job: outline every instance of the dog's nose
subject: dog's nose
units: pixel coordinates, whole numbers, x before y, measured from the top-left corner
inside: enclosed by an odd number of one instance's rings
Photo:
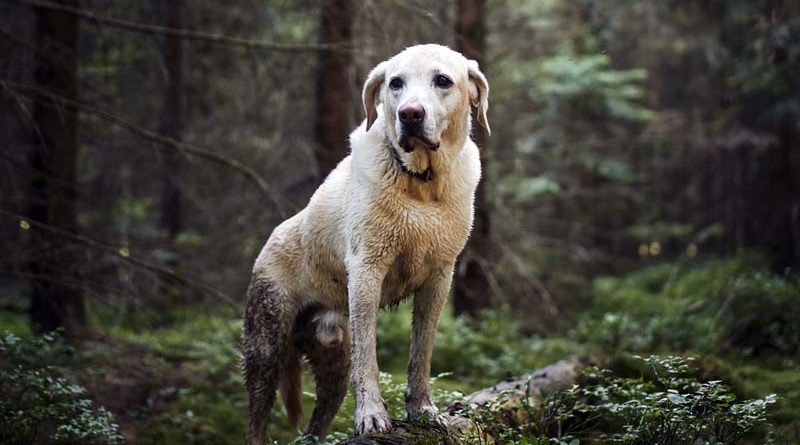
[[[414,103],[410,103],[404,105],[399,108],[398,113],[399,119],[402,124],[406,125],[419,124],[423,122],[425,115],[425,111],[421,104]]]

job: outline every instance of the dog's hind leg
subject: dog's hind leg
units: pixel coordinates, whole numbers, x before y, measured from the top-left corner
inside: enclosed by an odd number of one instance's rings
[[[350,339],[346,320],[340,315],[327,311],[322,313],[321,317],[315,317],[314,322],[306,328],[306,341],[303,346],[314,376],[316,388],[316,403],[313,413],[305,434],[322,439],[327,435],[329,427],[347,392],[350,374]]]
[[[286,371],[287,355],[290,350],[290,338],[295,309],[290,298],[280,292],[272,282],[254,276],[248,291],[248,300],[245,315],[243,356],[246,387],[249,399],[249,421],[246,439],[247,445],[261,445],[265,443],[266,427],[272,407],[275,401],[277,388],[282,376]]]
[[[302,420],[303,415],[302,398],[302,376],[301,357],[299,352],[295,346],[290,341],[290,346],[286,356],[285,366],[281,375],[279,388],[287,414],[289,422],[293,427],[297,427]]]

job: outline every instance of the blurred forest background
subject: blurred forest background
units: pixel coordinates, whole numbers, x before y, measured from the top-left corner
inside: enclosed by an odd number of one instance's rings
[[[346,136],[362,118],[360,87],[371,66],[412,44],[434,42],[448,45],[479,61],[490,82],[491,138],[475,127],[485,164],[475,228],[458,268],[449,312],[442,321],[433,358],[438,398],[444,400],[572,355],[587,357],[616,375],[670,390],[669,385],[650,379],[637,355],[693,356],[686,379],[726,383],[719,418],[745,419],[741,409],[754,408],[754,422],[727,439],[644,439],[663,418],[645,409],[629,415],[650,427],[636,434],[622,418],[563,429],[529,428],[504,443],[798,443],[800,439],[800,115],[800,3],[788,0],[444,0],[275,0],[227,2],[172,0],[1,0],[0,11],[0,444],[83,443],[196,444],[242,443],[246,401],[238,364],[241,309],[252,262],[273,228],[302,207],[326,175],[347,152]],[[408,306],[380,315],[379,348],[383,391],[392,409],[401,408],[410,321]],[[297,435],[276,407],[271,436],[282,444]],[[352,433],[352,401],[348,399],[334,425],[339,438]],[[668,411],[682,422],[696,422],[697,411]],[[671,406],[686,406],[688,385]]]

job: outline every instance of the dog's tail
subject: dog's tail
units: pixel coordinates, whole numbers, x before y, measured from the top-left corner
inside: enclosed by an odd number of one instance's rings
[[[291,348],[280,379],[280,391],[283,403],[287,412],[289,423],[296,428],[301,422],[303,417],[301,379],[302,375],[301,364],[301,359],[299,353],[296,349]]]

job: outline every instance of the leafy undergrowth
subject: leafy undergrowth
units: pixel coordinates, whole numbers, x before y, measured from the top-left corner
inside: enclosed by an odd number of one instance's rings
[[[86,389],[72,381],[65,370],[72,360],[72,350],[59,341],[57,335],[50,334],[37,338],[22,339],[7,331],[0,335],[0,419],[0,442],[9,445],[36,445],[40,444],[69,445],[93,445],[116,444],[123,442],[118,426],[113,420],[111,413],[104,408],[96,406],[88,397]]]
[[[735,355],[762,359],[794,357],[800,350],[800,282],[797,277],[778,275],[764,269],[757,258],[743,256],[732,260],[724,261],[664,263],[621,278],[605,278],[597,280],[594,287],[595,306],[586,314],[576,330],[576,339],[600,346],[607,351],[696,351],[704,354]]]
[[[513,408],[524,417],[496,417],[508,409],[500,402],[493,409],[478,408],[468,413],[481,427],[467,442],[482,443],[489,436],[500,443],[533,444],[560,443],[792,443],[800,440],[800,375],[795,356],[798,351],[798,280],[766,272],[753,259],[739,258],[734,260],[670,264],[652,267],[626,277],[596,280],[594,306],[584,311],[577,326],[565,335],[548,338],[524,336],[509,310],[488,311],[480,321],[453,318],[447,310],[438,328],[432,366],[437,403],[442,406],[469,392],[575,354],[589,356],[606,369],[588,370],[579,386],[553,395],[544,402]],[[91,425],[96,435],[79,443],[114,443],[120,432],[129,444],[241,444],[246,426],[246,397],[239,365],[240,320],[237,314],[191,309],[161,315],[150,325],[111,324],[112,317],[95,316],[96,327],[104,332],[73,350],[52,339],[52,347],[37,346],[39,352],[12,353],[6,343],[0,357],[0,366],[8,381],[22,381],[16,370],[38,370],[51,377],[34,385],[44,398],[17,398],[20,404],[59,399],[64,410],[47,423],[29,407],[24,411],[28,424],[17,423],[42,438],[66,424]],[[404,418],[404,384],[412,313],[407,303],[380,315],[378,349],[382,392],[394,418]],[[301,433],[289,425],[280,403],[276,405],[268,432],[275,443],[290,443]],[[331,443],[352,435],[354,403],[349,394],[332,427]],[[5,318],[0,326],[18,331],[17,348],[40,341],[26,335],[19,320]],[[307,416],[313,408],[313,385],[305,374],[303,403]],[[694,356],[689,370],[684,359],[653,357],[644,362],[635,355]],[[20,387],[5,383],[2,409],[13,410],[4,394]],[[673,369],[679,371],[672,380],[663,380]]]
[[[739,401],[733,391],[719,380],[701,381],[689,364],[691,360],[675,357],[651,356],[644,358],[634,357],[642,365],[639,377],[620,377],[609,370],[592,367],[584,370],[577,385],[549,395],[542,401],[502,397],[486,406],[467,408],[465,413],[475,425],[466,436],[456,443],[467,445],[498,443],[529,444],[652,444],[736,444],[748,439],[760,441],[773,440],[767,421],[767,411],[777,398],[773,393],[763,398]]]
[[[570,336],[606,360],[616,369],[630,368],[625,363],[632,354],[677,354],[700,357],[696,364],[708,378],[726,380],[740,396],[760,396],[776,392],[779,396],[771,417],[780,430],[800,441],[800,373],[797,355],[800,350],[800,282],[796,276],[776,274],[765,269],[757,257],[741,256],[727,261],[694,261],[664,264],[648,268],[622,278],[605,278],[596,281],[593,308],[586,312]]]

